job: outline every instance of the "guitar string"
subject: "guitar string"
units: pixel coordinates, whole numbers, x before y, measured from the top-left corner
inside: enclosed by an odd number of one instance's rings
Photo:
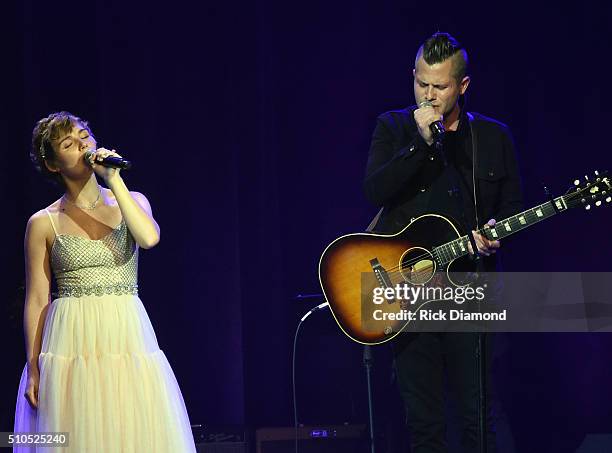
[[[452,256],[450,251],[446,251],[443,247],[448,247],[449,245],[458,241],[465,243],[467,239],[467,236],[463,236],[433,249],[434,251],[419,255],[406,262],[403,262],[399,265],[387,269],[388,272],[392,272],[405,270],[411,267],[420,261],[430,257],[436,262],[436,251],[441,263],[439,264],[444,265],[456,259],[466,255],[466,253],[456,256]],[[477,233],[482,235],[485,231],[482,229],[477,231]]]
[[[449,251],[445,252],[443,247],[447,247],[451,244],[457,241],[465,242],[467,236],[463,236],[433,249],[433,252],[426,253],[413,258],[407,262],[403,262],[398,266],[394,266],[386,270],[388,272],[394,272],[408,269],[420,261],[429,257],[433,258],[434,263],[436,261],[436,257],[434,255],[438,249],[443,255],[438,254],[442,265],[449,263],[455,259],[466,255],[464,254],[453,258]],[[528,220],[544,220],[550,216],[542,217],[542,218],[533,213],[535,209],[546,209],[551,207],[546,203],[532,208],[502,221],[494,227],[494,229],[505,223],[515,222],[519,216],[531,217],[533,218]],[[582,189],[581,191],[568,194],[562,197],[566,203],[583,196],[582,192],[587,189]],[[485,232],[484,228],[476,231],[481,235]],[[447,253],[452,260],[448,261],[446,255]],[[521,229],[532,225],[522,225]],[[405,280],[400,276],[400,279],[397,283]],[[517,229],[512,232],[518,231]]]
[[[465,256],[465,253],[461,255],[453,257],[449,251],[444,251],[443,247],[448,247],[449,245],[458,241],[465,243],[467,239],[467,236],[461,236],[461,237],[433,249],[433,252],[429,252],[421,255],[419,255],[406,262],[402,262],[400,265],[389,268],[387,271],[392,272],[400,270],[404,270],[412,266],[422,260],[428,257],[433,257],[435,262],[435,257],[436,251],[441,251],[442,255],[438,254],[438,256],[441,260],[442,265],[449,263],[453,260],[460,257]],[[476,232],[482,234],[485,232],[484,229],[481,229]],[[448,261],[447,258],[452,258]]]
[[[447,247],[452,243],[458,241],[465,242],[466,236],[461,237],[435,248],[433,252],[426,253],[418,256],[411,259],[411,261],[405,262],[400,265],[389,268],[387,271],[392,272],[400,270],[404,270],[412,266],[418,262],[428,257],[433,257],[435,262],[435,257],[434,255],[436,250],[440,250],[444,255],[448,254],[451,260],[446,262],[447,256],[439,256],[443,264],[449,263],[453,259],[458,258],[465,255],[465,254],[456,257],[452,257],[449,252],[444,252],[443,247]],[[533,213],[533,210],[540,207],[535,207],[500,222],[496,225],[495,229],[505,223],[515,222],[517,217],[521,215],[534,218],[532,220],[541,219],[537,215]],[[485,229],[481,229],[476,232],[482,235],[485,231]],[[566,198],[578,198],[575,196],[569,196]],[[542,207],[546,209],[547,205]]]
[[[437,251],[442,253],[437,253],[442,265],[449,263],[455,259],[465,256],[468,253],[463,253],[454,257],[449,250],[444,250],[451,244],[461,242],[470,246],[469,242],[467,242],[467,236],[462,236],[460,237],[440,246],[434,248],[433,251],[417,256],[406,262],[402,262],[400,265],[392,267],[386,270],[389,272],[404,270],[412,266],[422,260],[429,257],[433,258],[434,263],[436,260],[435,256]],[[481,229],[476,232],[482,235],[486,232],[484,229]],[[500,225],[504,224],[500,221]],[[507,218],[504,222],[508,221]],[[465,250],[461,250],[462,253]]]
[[[422,260],[426,258],[431,257],[435,262],[435,256],[436,250],[442,250],[442,247],[449,245],[447,244],[442,244],[444,245],[434,248],[434,252],[430,252],[419,255],[406,262],[402,262],[400,265],[392,267],[386,270],[389,272],[393,272],[399,270],[404,270],[412,266]],[[442,262],[442,266],[443,265],[448,263],[453,260],[446,261],[446,257],[438,255]],[[455,240],[448,242],[450,243],[455,242],[459,240],[463,240],[467,236],[463,236]],[[443,255],[450,254],[450,252],[443,252]],[[458,256],[452,259],[461,257]]]

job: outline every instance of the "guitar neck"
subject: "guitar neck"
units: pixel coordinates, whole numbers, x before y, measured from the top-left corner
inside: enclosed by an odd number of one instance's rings
[[[492,227],[486,226],[477,232],[490,240],[497,240],[502,239],[553,216],[559,212],[567,210],[567,204],[563,195],[552,200],[524,211],[501,221],[496,222],[496,225]],[[445,265],[456,259],[468,254],[469,237],[465,235],[457,239],[434,248],[433,252],[437,259],[438,264]]]

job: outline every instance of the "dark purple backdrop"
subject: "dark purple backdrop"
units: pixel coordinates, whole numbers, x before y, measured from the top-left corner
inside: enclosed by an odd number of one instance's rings
[[[411,71],[418,43],[438,29],[454,34],[470,51],[472,83],[468,92],[468,108],[509,123],[519,147],[527,206],[543,201],[542,181],[559,195],[574,178],[611,165],[606,139],[610,104],[610,4],[586,1],[571,7],[543,7],[534,2],[432,4],[406,1],[216,2],[143,2],[138,7],[117,0],[84,2],[38,2],[26,0],[3,5],[2,50],[2,159],[4,299],[2,342],[5,362],[0,389],[2,431],[10,430],[18,379],[24,360],[21,326],[23,267],[22,239],[28,215],[56,199],[60,193],[35,173],[26,156],[33,122],[52,111],[66,109],[89,120],[102,146],[115,148],[136,162],[125,178],[129,187],[147,194],[163,233],[159,247],[141,254],[141,296],[183,390],[192,423],[243,424],[253,427],[291,424],[290,354],[293,332],[299,315],[314,304],[294,301],[296,293],[318,292],[317,261],[324,246],[340,234],[362,230],[377,209],[367,204],[361,190],[369,139],[378,113],[413,103]],[[512,334],[496,377],[519,451],[571,452],[588,432],[612,432],[611,339],[608,334]],[[344,338],[325,312],[306,323],[299,348],[298,383],[301,419],[305,422],[365,422],[365,391],[359,346]],[[507,269],[609,270],[611,211],[601,209],[590,213],[570,212],[503,244]],[[397,414],[397,395],[389,381],[388,351],[383,347],[375,349],[378,414]]]

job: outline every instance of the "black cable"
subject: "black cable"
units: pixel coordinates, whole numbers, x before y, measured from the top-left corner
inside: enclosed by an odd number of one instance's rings
[[[296,384],[296,371],[295,373],[297,339],[300,327],[306,318],[316,311],[329,306],[329,302],[324,302],[307,312],[300,320],[297,326],[294,338],[293,346],[292,361],[292,383],[293,403],[294,413],[295,445],[295,453],[298,453],[298,412],[297,407]]]

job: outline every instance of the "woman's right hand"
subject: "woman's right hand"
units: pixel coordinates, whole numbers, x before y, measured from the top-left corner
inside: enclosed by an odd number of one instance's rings
[[[28,372],[27,383],[25,392],[24,396],[30,405],[34,409],[38,409],[38,394],[40,377],[38,367],[28,367]]]

